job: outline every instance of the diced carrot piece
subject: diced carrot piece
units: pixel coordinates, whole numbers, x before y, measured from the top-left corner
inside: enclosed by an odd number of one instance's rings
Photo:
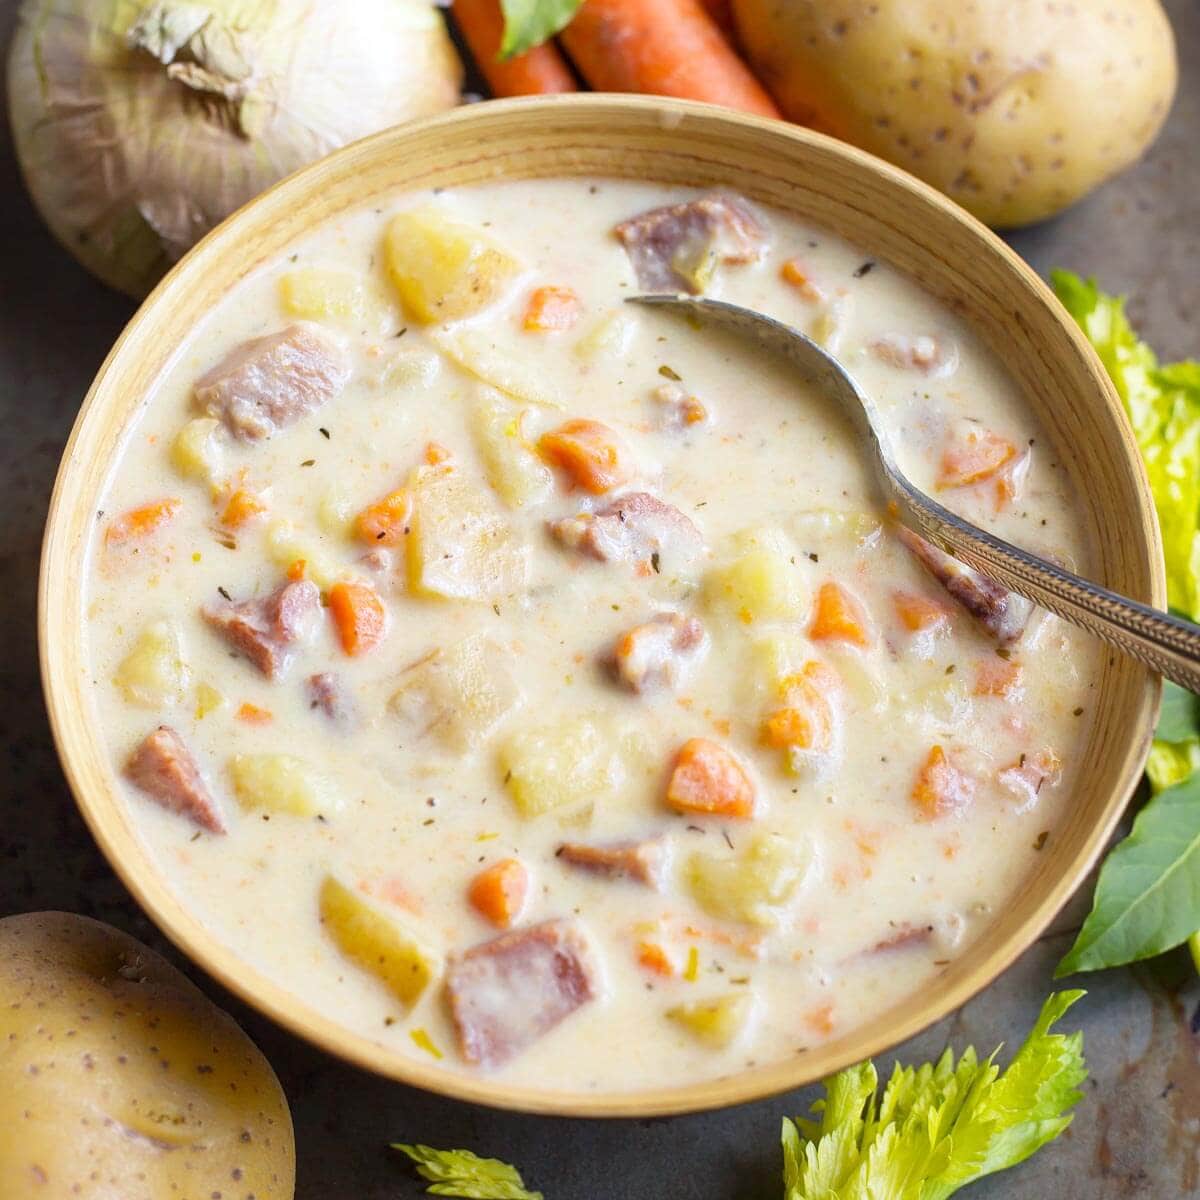
[[[825,752],[832,748],[835,730],[835,715],[831,698],[839,683],[838,676],[830,667],[816,660],[807,661],[802,670],[781,680],[779,689],[785,705],[768,715],[759,733],[763,744],[776,748],[796,748]]]
[[[707,410],[701,401],[696,396],[689,396],[684,401],[682,407],[683,418],[686,425],[690,425],[702,423],[707,420],[708,414]]]
[[[498,928],[507,929],[518,919],[526,901],[529,889],[529,872],[519,860],[510,858],[494,863],[475,876],[468,889],[468,901],[484,917]]]
[[[822,292],[811,280],[804,265],[799,258],[790,258],[781,265],[780,275],[782,279],[797,290],[806,300],[815,301],[822,299]]]
[[[830,1002],[815,1006],[804,1015],[805,1024],[815,1033],[826,1036],[832,1034],[835,1028],[834,1013],[834,1005]]]
[[[401,542],[408,530],[412,511],[412,495],[406,488],[400,488],[391,492],[359,513],[355,522],[355,534],[361,541],[379,545],[395,545]]]
[[[974,797],[975,781],[951,762],[940,745],[934,745],[918,772],[911,797],[923,820],[933,820],[943,816],[956,814],[966,808]]]
[[[915,593],[896,591],[892,597],[894,607],[898,617],[905,628],[912,632],[921,632],[937,628],[947,623],[949,619],[949,614],[945,607],[933,600]]]
[[[651,971],[665,977],[672,977],[675,973],[675,968],[671,959],[662,945],[654,942],[643,941],[638,944],[638,964]]]
[[[299,581],[305,579],[307,568],[307,561],[302,558],[297,558],[290,563],[286,573],[288,578],[293,581]]]
[[[531,293],[523,321],[523,329],[533,332],[557,332],[569,330],[578,320],[581,310],[581,304],[575,292],[571,288],[547,286],[536,289]]]
[[[240,705],[235,714],[238,719],[252,725],[265,725],[271,723],[273,719],[273,713],[268,709],[247,702]]]
[[[814,732],[811,720],[807,714],[795,708],[787,707],[773,712],[764,720],[761,731],[761,740],[764,745],[775,748],[798,746],[802,748],[811,748],[814,740]]]
[[[861,605],[854,596],[835,582],[826,581],[818,590],[813,618],[809,630],[809,636],[814,640],[836,640],[850,642],[863,648],[870,644],[866,615]]]
[[[220,518],[221,524],[229,528],[239,528],[254,517],[267,511],[267,506],[258,495],[244,488],[239,488],[232,493]]]
[[[600,422],[584,419],[573,419],[542,436],[538,444],[540,455],[551,465],[563,471],[570,479],[573,485],[593,494],[602,494],[629,480],[632,475],[628,452],[614,431]]]
[[[453,458],[452,452],[442,444],[431,440],[426,446],[424,452],[424,460],[427,465],[432,466],[446,465],[450,464]]]
[[[668,785],[666,798],[669,805],[678,812],[708,814],[738,819],[748,819],[754,817],[755,787],[747,771],[733,754],[718,744],[703,738],[692,738],[680,748]]]
[[[343,650],[350,656],[356,656],[370,650],[381,641],[386,631],[387,614],[383,601],[369,584],[343,581],[334,585],[329,592],[329,604]]]
[[[1015,661],[1002,659],[998,657],[988,657],[979,662],[976,669],[975,683],[973,691],[975,696],[992,696],[1004,698],[1014,693],[1021,685],[1023,673],[1023,666]]]
[[[991,477],[1016,455],[1016,448],[1013,443],[990,430],[972,428],[951,437],[944,448],[938,484],[939,488],[951,488],[970,485]]]
[[[115,518],[109,525],[105,537],[106,544],[117,544],[149,535],[173,517],[183,502],[177,498],[168,498],[143,505],[128,511]]]

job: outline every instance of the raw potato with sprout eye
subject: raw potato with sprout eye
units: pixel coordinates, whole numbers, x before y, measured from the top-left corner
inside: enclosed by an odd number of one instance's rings
[[[8,59],[9,105],[16,149],[27,186],[44,220],[66,248],[105,283],[138,298],[146,293],[169,266],[215,225],[276,181],[346,143],[402,121],[442,111],[457,104],[462,70],[439,10],[428,0],[140,0],[111,5],[86,0],[24,0]]]
[[[1026,225],[1056,213],[1138,159],[1156,137],[1172,102],[1177,76],[1174,40],[1159,0],[1119,0],[1068,5],[1045,0],[875,0],[733,0],[739,34],[753,66],[788,118],[830,133],[893,162],[935,186],[989,224],[1002,228]]]
[[[11,916],[0,920],[0,1178],[3,1200],[54,1200],[78,1195],[93,1200],[198,1200],[215,1195],[262,1200],[293,1200],[295,1171],[294,1134],[285,1096],[268,1062],[233,1021],[161,957],[126,934],[88,918],[58,911]]]

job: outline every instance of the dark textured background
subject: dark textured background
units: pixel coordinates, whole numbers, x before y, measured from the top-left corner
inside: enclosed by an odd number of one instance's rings
[[[45,232],[22,190],[6,123],[0,134],[0,814],[0,915],[49,907],[79,911],[125,927],[189,969],[136,908],[98,853],[75,810],[56,761],[41,702],[35,642],[35,589],[41,530],[59,454],[90,379],[133,307],[83,273]],[[398,1139],[468,1147],[509,1158],[552,1200],[630,1197],[640,1200],[754,1200],[779,1197],[778,1118],[808,1107],[814,1089],[722,1112],[680,1119],[599,1123],[508,1115],[433,1097],[355,1071],[298,1041],[223,994],[194,968],[189,973],[245,1026],[277,1069],[293,1107],[298,1145],[298,1200],[400,1200],[420,1194],[418,1185],[385,1144]],[[1200,1197],[1200,1039],[1188,1027],[1200,990],[1181,954],[1144,969],[1112,972],[1085,981],[1091,992],[1069,1019],[1085,1029],[1091,1077],[1073,1127],[1060,1142],[1020,1168],[980,1184],[971,1197],[1056,1197],[1060,1200]],[[1165,358],[1200,354],[1200,333],[1193,318],[1200,298],[1200,14],[1195,0],[1169,0],[1185,77],[1168,126],[1146,161],[1065,215],[1011,240],[1041,272],[1056,264],[1097,276],[1107,290],[1129,293],[1132,318]],[[985,1048],[1027,1030],[1086,906],[1082,896],[1026,956],[974,1002],[899,1051],[906,1059],[926,1058],[948,1039]],[[0,0],[0,44],[6,48],[17,8],[16,0]]]

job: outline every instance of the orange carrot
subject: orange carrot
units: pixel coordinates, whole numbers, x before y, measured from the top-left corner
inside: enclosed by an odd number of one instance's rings
[[[494,863],[475,876],[468,889],[468,899],[472,906],[497,928],[507,929],[518,919],[526,901],[529,889],[529,872],[519,860],[510,858]]]
[[[949,614],[943,606],[932,600],[915,593],[896,591],[892,597],[893,605],[902,624],[911,632],[919,632],[936,628],[948,622]]]
[[[239,528],[254,517],[267,511],[267,507],[260,497],[245,488],[239,488],[231,494],[220,519],[221,524],[229,528]]]
[[[920,768],[910,797],[923,820],[931,820],[960,812],[968,805],[974,796],[975,781],[952,763],[940,745],[934,745]]]
[[[595,91],[648,93],[704,101],[766,116],[781,116],[777,107],[732,48],[700,0],[586,0],[560,38],[575,66]]]
[[[834,743],[835,715],[830,697],[837,685],[837,675],[824,664],[814,660],[806,663],[801,672],[789,676],[781,681],[780,689],[786,705],[768,714],[760,730],[760,742],[773,748],[811,750],[821,753],[830,751]]]
[[[305,579],[307,568],[307,563],[305,559],[297,558],[291,562],[286,573],[288,578],[293,581],[299,581]]]
[[[755,787],[746,770],[732,753],[715,743],[703,738],[693,738],[686,742],[678,753],[668,785],[666,797],[668,804],[678,812],[715,815],[738,819],[748,819],[754,817]]]
[[[394,545],[401,542],[408,529],[412,510],[412,498],[408,489],[400,488],[391,492],[359,513],[355,522],[355,534],[362,541],[380,545]]]
[[[966,433],[951,439],[944,448],[940,472],[937,483],[939,488],[952,488],[971,485],[993,476],[1016,455],[1016,447],[1007,439],[989,430],[981,429],[970,429]]]
[[[452,464],[453,456],[451,451],[441,443],[435,441],[431,441],[425,445],[424,454],[424,462],[430,466],[448,466]]]
[[[247,702],[240,705],[235,715],[240,720],[252,725],[265,725],[271,723],[273,719],[273,713],[268,709],[262,708],[251,703]]]
[[[1023,669],[1020,663],[997,658],[986,658],[977,665],[974,689],[974,695],[979,696],[1009,697],[1020,688],[1023,674]]]
[[[523,319],[523,329],[532,332],[558,332],[569,330],[578,320],[581,310],[579,298],[571,288],[548,286],[536,289],[531,293]]]
[[[812,640],[830,640],[850,642],[861,647],[866,647],[870,641],[865,614],[860,604],[851,594],[836,583],[830,581],[821,585],[818,591],[814,615],[808,632]]]
[[[371,649],[381,641],[386,631],[386,610],[382,600],[368,583],[338,582],[329,591],[329,604],[343,650],[350,656],[356,656]]]
[[[491,92],[496,97],[574,92],[577,88],[576,81],[561,53],[549,42],[504,61],[498,59],[503,34],[504,20],[498,0],[453,0],[452,13],[456,24]]]
[[[569,476],[573,485],[593,494],[601,494],[629,480],[632,474],[628,452],[612,429],[600,422],[582,419],[573,419],[542,435],[538,444],[539,453],[551,465],[560,469]]]
[[[638,955],[637,960],[640,965],[653,972],[665,977],[670,977],[674,975],[675,971],[674,965],[663,946],[655,942],[643,941],[638,944]]]
[[[172,518],[182,503],[181,499],[169,498],[144,505],[121,514],[109,524],[105,537],[106,544],[117,544],[148,535]]]
[[[818,302],[824,298],[821,289],[813,283],[801,260],[797,258],[789,258],[781,266],[780,274],[782,279],[797,290],[804,299],[814,302]]]

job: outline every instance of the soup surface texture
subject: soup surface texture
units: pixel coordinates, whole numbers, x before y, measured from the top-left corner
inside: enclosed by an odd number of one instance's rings
[[[716,1077],[797,1054],[863,1024],[937,978],[1023,885],[1070,795],[1099,661],[1089,641],[900,531],[875,504],[864,458],[845,420],[785,366],[742,343],[623,299],[639,291],[700,290],[780,316],[833,348],[880,405],[906,469],[947,504],[1020,543],[1087,571],[1088,545],[1065,473],[1003,369],[954,317],[891,268],[825,232],[732,196],[608,180],[547,180],[400,196],[333,221],[251,272],[193,332],[131,424],[90,547],[89,637],[96,715],[131,813],[175,892],[244,960],[346,1027],[429,1064],[555,1090],[630,1090]]]

